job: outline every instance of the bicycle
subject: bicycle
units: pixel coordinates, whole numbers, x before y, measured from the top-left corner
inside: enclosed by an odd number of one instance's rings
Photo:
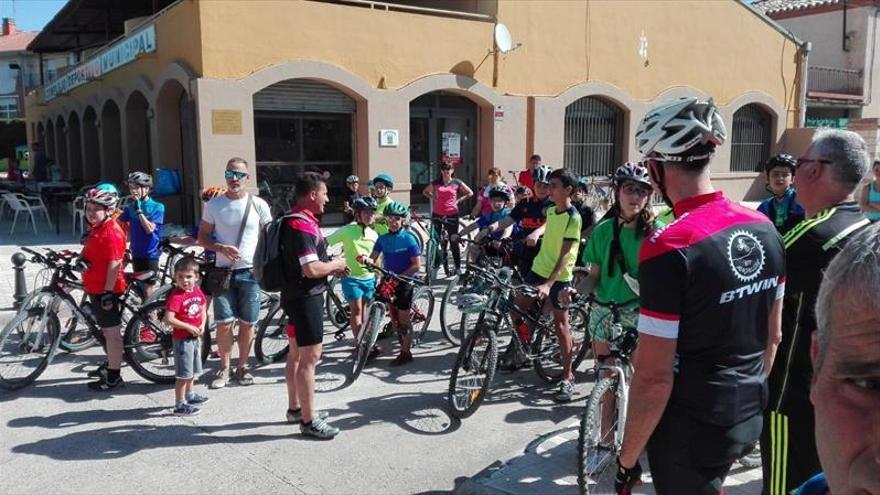
[[[325,299],[325,309],[326,315],[329,320],[337,329],[335,336],[338,341],[344,338],[345,331],[350,325],[350,307],[345,301],[341,286],[341,277],[332,276],[328,277],[327,288]]]
[[[79,269],[75,253],[61,253],[47,249],[48,257],[27,248],[21,250],[31,255],[34,262],[44,262],[53,266],[54,271],[49,285],[39,290],[5,327],[0,334],[0,388],[11,390],[22,388],[35,381],[51,363],[57,351],[62,334],[62,328],[58,317],[59,311],[67,311],[87,326],[89,334],[104,345],[103,333],[87,305],[79,305],[67,289],[78,284],[75,272]],[[171,383],[174,378],[173,372],[167,377],[160,377],[143,374],[136,361],[132,359],[133,347],[126,338],[129,332],[127,327],[123,348],[126,361],[136,372],[148,380],[160,383]],[[151,271],[136,276],[130,273],[125,274],[127,287],[119,299],[124,311],[139,314],[129,300],[132,290],[132,281],[145,280],[153,276]],[[32,362],[29,368],[14,362],[20,358]],[[13,376],[17,368],[25,370],[24,376]],[[155,322],[150,322],[151,327],[155,328]],[[170,328],[168,335],[170,349]]]
[[[511,282],[514,271],[507,266],[495,271],[484,270],[485,276],[494,278],[492,285],[485,294],[470,294],[462,304],[462,312],[478,314],[474,328],[463,342],[456,357],[449,385],[448,394],[451,415],[460,419],[471,416],[477,410],[488,393],[498,363],[498,334],[509,311],[519,314],[530,327],[529,335],[522,335],[511,326],[511,337],[516,352],[524,354],[532,363],[536,373],[542,380],[551,383],[561,380],[563,371],[561,353],[551,319],[543,311],[544,301],[535,299],[527,309],[519,308],[513,301],[514,294],[519,293],[533,297],[537,296],[537,289],[528,285],[516,285]],[[586,326],[589,316],[581,305],[573,304],[568,309],[573,340],[572,353],[572,369],[577,368],[586,355],[589,346],[586,337]]]
[[[513,265],[512,254],[509,244],[516,241],[509,239],[503,239],[499,241],[502,245],[496,256],[489,256],[484,250],[489,243],[496,241],[487,236],[479,241],[464,238],[460,239],[465,243],[477,246],[481,251],[473,263],[468,261],[462,274],[454,276],[449,282],[442,297],[440,307],[440,323],[442,332],[448,341],[454,345],[460,345],[464,331],[471,323],[466,313],[461,312],[458,301],[461,296],[468,293],[484,293],[493,280],[484,276],[484,269],[492,269],[496,270],[504,266],[510,266],[514,271],[514,280],[521,280],[517,269]],[[454,327],[455,316],[458,312],[458,327]]]
[[[440,226],[457,221],[460,230],[466,226],[466,221],[464,217],[457,220],[434,218],[427,218],[423,217],[416,212],[412,210],[411,215],[412,220],[419,225],[428,235],[422,250],[425,261],[425,266],[426,280],[428,284],[432,284],[436,281],[440,266],[442,265],[448,277],[451,273],[449,263],[449,253],[440,249],[445,245],[449,248],[451,242],[445,228],[440,228]],[[464,246],[460,244],[459,248],[460,252]]]
[[[631,357],[637,346],[638,335],[635,328],[624,328],[621,322],[620,310],[631,303],[619,304],[614,302],[602,303],[591,297],[581,298],[589,303],[608,308],[612,316],[611,334],[608,343],[610,351],[609,356],[595,365],[595,374],[597,381],[591,392],[580,421],[577,449],[578,459],[577,470],[580,493],[613,493],[615,473],[613,466],[622,446],[629,394],[629,387],[633,372]],[[603,427],[603,420],[612,422]],[[591,489],[591,483],[596,487]]]
[[[412,344],[414,348],[422,343],[433,313],[434,295],[430,288],[423,281],[413,278],[395,274],[375,264],[367,265],[367,269],[378,272],[383,276],[377,285],[374,298],[366,307],[364,321],[355,341],[355,347],[352,357],[353,362],[348,379],[349,384],[353,383],[360,375],[379,336],[379,329],[389,311],[394,298],[394,292],[397,283],[415,284],[411,306]],[[386,326],[393,323],[389,322]]]
[[[588,180],[587,201],[588,205],[595,211],[607,211],[612,201],[613,194],[612,190],[613,176],[596,171],[587,175]]]

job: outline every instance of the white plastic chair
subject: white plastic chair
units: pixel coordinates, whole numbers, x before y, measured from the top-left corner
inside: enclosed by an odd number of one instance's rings
[[[32,211],[41,211],[45,216],[50,229],[54,228],[54,227],[49,214],[48,209],[39,194],[35,195],[27,195],[20,193],[14,194],[29,207]]]
[[[84,232],[84,214],[85,202],[83,196],[77,196],[73,201],[71,210],[72,214],[72,233],[77,233],[77,224],[78,222],[80,234]]]
[[[22,212],[26,213],[30,218],[33,228],[35,234],[38,234],[33,213],[33,211],[26,201],[19,199],[15,194],[5,193],[2,196],[6,206],[8,206],[15,212],[14,214],[12,226],[10,230],[10,235],[12,235],[16,226],[18,217]],[[24,223],[27,224],[27,218]]]

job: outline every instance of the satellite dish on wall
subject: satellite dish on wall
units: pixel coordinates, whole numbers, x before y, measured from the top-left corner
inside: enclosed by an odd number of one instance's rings
[[[495,25],[494,34],[495,44],[498,51],[504,54],[506,54],[520,47],[522,43],[518,43],[514,45],[510,31],[503,23],[498,23]]]

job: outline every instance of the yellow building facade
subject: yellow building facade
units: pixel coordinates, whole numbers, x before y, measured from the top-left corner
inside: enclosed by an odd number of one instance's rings
[[[731,139],[719,152],[712,166],[715,183],[738,200],[759,188],[755,166],[776,150],[784,129],[796,126],[802,117],[801,44],[739,1],[644,1],[506,0],[371,2],[356,0],[329,2],[308,0],[227,2],[181,0],[130,27],[126,35],[101,50],[116,53],[120,44],[146,30],[153,32],[153,48],[100,75],[87,75],[66,86],[51,82],[27,97],[28,140],[40,140],[70,178],[85,183],[103,180],[122,182],[128,171],[167,168],[181,170],[184,194],[167,200],[180,223],[198,218],[198,188],[223,183],[222,171],[228,158],[239,155],[250,162],[259,182],[281,191],[303,169],[330,170],[331,193],[339,197],[346,175],[355,174],[365,181],[383,171],[395,177],[395,199],[417,202],[441,159],[453,159],[459,176],[474,185],[482,181],[489,167],[520,171],[532,153],[541,154],[546,165],[570,167],[578,173],[609,172],[617,165],[641,158],[632,143],[636,125],[647,110],[659,103],[685,95],[712,96],[720,107]],[[494,42],[498,23],[507,27],[517,48],[502,54]]]

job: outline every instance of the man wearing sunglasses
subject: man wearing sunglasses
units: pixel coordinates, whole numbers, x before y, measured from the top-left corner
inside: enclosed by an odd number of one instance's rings
[[[854,198],[854,192],[868,171],[870,162],[865,142],[858,134],[840,129],[818,132],[804,155],[797,160],[794,182],[798,192],[798,201],[804,208],[806,217],[784,235],[787,276],[782,322],[783,336],[776,361],[769,377],[769,409],[766,413],[761,445],[764,491],[766,495],[787,494],[820,471],[814,432],[814,411],[809,399],[810,383],[813,371],[810,360],[811,337],[817,326],[814,310],[823,271],[852,235],[868,224]]]
[[[221,368],[210,385],[211,388],[222,388],[233,378],[241,385],[251,385],[254,379],[247,368],[253,334],[253,327],[259,319],[260,289],[253,273],[253,260],[261,227],[272,220],[270,209],[264,200],[249,194],[245,188],[250,179],[247,162],[241,158],[233,158],[228,161],[224,175],[227,187],[226,193],[212,199],[205,204],[199,231],[199,243],[203,248],[216,252],[216,267],[232,269],[228,288],[214,297],[214,317],[217,324],[217,339],[222,361]],[[238,365],[235,375],[231,377],[230,368],[233,337],[231,328],[237,319],[239,323],[238,348],[239,352]]]
[[[646,447],[655,489],[660,494],[723,494],[723,484],[733,462],[751,450],[761,433],[767,370],[771,365],[779,337],[784,279],[784,252],[780,235],[765,215],[731,202],[713,188],[708,167],[717,147],[726,141],[726,130],[714,102],[690,97],[650,110],[641,122],[636,133],[637,148],[647,158],[651,180],[675,213],[676,221],[647,235],[639,251],[639,339],[616,481],[618,493],[628,493],[640,477],[639,455]]]

